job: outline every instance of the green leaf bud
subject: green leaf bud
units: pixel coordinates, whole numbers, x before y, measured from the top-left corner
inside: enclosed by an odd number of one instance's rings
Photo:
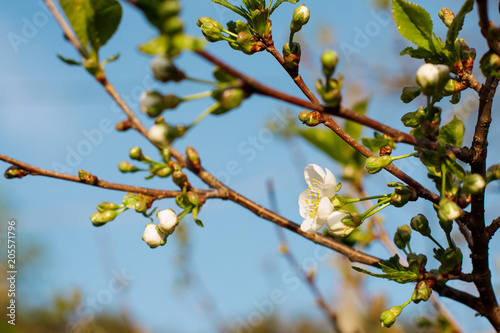
[[[126,161],[122,161],[124,162],[120,162],[118,165],[119,170],[123,173],[134,173],[138,171],[139,171],[139,169],[128,162]]]
[[[411,298],[413,302],[417,304],[421,301],[426,301],[430,298],[432,291],[432,290],[426,282],[427,281],[421,280],[417,285],[413,293]]]
[[[116,124],[115,129],[118,131],[126,131],[132,128],[132,124],[130,120],[128,119],[121,121]]]
[[[98,182],[98,177],[88,172],[83,170],[79,170],[78,172],[79,180],[83,182],[90,185],[96,185]]]
[[[392,163],[392,157],[387,155],[386,156],[376,157],[377,156],[372,156],[368,158],[367,159],[364,166],[365,169],[368,173],[373,174],[377,173],[382,170],[382,169]]]
[[[448,8],[444,7],[438,13],[438,15],[441,20],[445,25],[446,27],[450,27],[453,22],[455,18],[455,16],[453,12]]]
[[[470,193],[473,194],[478,194],[482,193],[486,185],[486,183],[482,176],[478,174],[471,174],[466,177],[463,183],[464,188]]]
[[[308,22],[310,18],[310,12],[308,8],[304,5],[300,5],[300,6],[296,8],[293,14],[293,16],[290,27],[292,33],[295,33],[301,30],[302,26],[303,26],[308,23]]]
[[[486,172],[486,180],[488,183],[492,181],[500,179],[500,164],[496,164],[489,167]]]
[[[427,237],[431,234],[431,231],[429,227],[429,223],[427,219],[424,215],[421,214],[417,214],[419,215],[412,217],[410,225],[412,229]]]
[[[309,111],[303,111],[301,112],[300,112],[298,117],[301,122],[306,125],[312,127],[316,126],[324,121],[323,117],[320,112],[316,111],[311,112]]]
[[[185,78],[185,74],[177,68],[169,58],[165,56],[159,55],[152,59],[151,66],[152,70],[155,78],[156,79],[161,82],[167,82],[172,80],[178,82]]]
[[[331,50],[326,50],[328,51],[323,52],[322,57],[321,55],[322,70],[326,78],[329,79],[334,74],[336,67],[338,63],[338,56],[336,52]]]
[[[283,46],[283,51],[284,65],[288,68],[293,69],[297,69],[299,65],[300,61],[301,53],[300,43],[293,42],[292,46],[290,47],[289,43],[285,43]]]
[[[118,212],[114,210],[106,210],[108,211],[101,212],[97,212],[93,214],[92,214],[90,218],[94,226],[98,227],[103,225],[115,219],[118,214]]]
[[[416,86],[405,86],[402,91],[400,98],[406,104],[411,102],[412,101],[421,94],[421,88]]]
[[[17,166],[11,166],[5,171],[4,176],[5,178],[9,179],[18,178],[20,179],[29,174],[30,174],[29,171],[28,171]]]
[[[199,156],[197,152],[192,146],[188,146],[187,148],[186,146],[186,155],[188,160],[191,165],[196,171],[200,171],[201,169],[201,164]]]

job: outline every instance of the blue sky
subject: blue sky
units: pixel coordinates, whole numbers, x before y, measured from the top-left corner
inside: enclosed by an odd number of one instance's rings
[[[9,215],[17,220],[20,252],[26,244],[38,244],[44,249],[38,263],[20,276],[27,305],[44,304],[55,293],[80,288],[86,297],[101,299],[98,309],[128,309],[143,327],[159,332],[166,326],[176,332],[215,332],[197,305],[207,292],[196,283],[195,292],[179,288],[180,269],[175,263],[182,250],[171,237],[166,246],[152,250],[140,239],[147,220],[129,211],[102,229],[92,227],[89,217],[101,201],[120,202],[124,194],[38,177],[27,177],[21,180],[0,180],[0,194],[9,207]],[[15,1],[0,11],[0,152],[31,164],[50,169],[63,164],[73,173],[83,168],[106,180],[159,188],[175,188],[169,180],[145,181],[141,175],[120,175],[115,165],[128,158],[128,149],[140,145],[148,155],[157,157],[155,152],[136,132],[118,133],[108,127],[124,118],[101,87],[81,68],[65,66],[55,54],[76,59],[76,52],[63,40],[60,28],[48,14],[41,1]],[[277,253],[278,242],[274,225],[229,202],[214,200],[205,205],[200,216],[206,225],[202,230],[187,218],[192,246],[189,252],[192,267],[217,304],[222,320],[231,321],[244,318],[261,307],[276,289],[283,293],[282,304],[273,312],[289,319],[304,315],[323,320],[305,286],[291,282],[288,263]],[[316,163],[340,175],[340,168],[310,146],[298,141],[291,143],[303,152],[304,160],[295,160],[288,145],[265,130],[266,121],[274,117],[279,121],[285,105],[256,95],[238,109],[222,117],[209,117],[176,144],[182,150],[189,144],[198,150],[205,168],[224,179],[229,186],[255,201],[267,206],[266,180],[272,179],[275,185],[279,208],[284,216],[300,223],[296,198],[306,184],[298,175],[308,163]],[[414,72],[422,62],[396,56],[408,43],[400,38],[392,21],[387,20],[388,11],[377,12],[366,2],[301,1],[311,9],[311,21],[299,34],[312,49],[303,56],[309,70],[303,75],[311,86],[320,73],[317,60],[325,46],[318,43],[313,34],[327,24],[332,30],[332,41],[326,46],[336,49],[340,56],[339,71],[343,73],[348,87],[361,86],[363,93],[346,98],[346,104],[370,95],[369,115],[402,129],[399,118],[418,104],[403,105],[396,94],[389,94],[373,75],[381,71],[396,76],[399,71]],[[152,81],[149,66],[150,58],[137,52],[137,45],[155,36],[140,13],[125,4],[123,18],[117,33],[103,49],[103,58],[120,52],[120,59],[106,68],[110,80],[137,111],[138,96],[143,90],[152,88],[184,95],[208,89],[202,85],[190,83],[160,85]],[[300,92],[270,55],[263,53],[249,57],[221,43],[208,45],[208,50],[261,81],[293,94]],[[291,247],[301,262],[319,262],[318,283],[329,300],[338,292],[338,276],[315,244],[287,232]],[[234,14],[205,1],[184,1],[183,16],[188,33],[200,35],[195,23],[199,16],[210,16],[222,22],[235,18]],[[384,213],[390,216],[387,227],[391,232],[418,212],[433,215],[430,204],[420,200],[404,210],[389,207]],[[209,79],[212,66],[194,55],[183,54],[177,64],[191,76]],[[294,6],[284,3],[273,18],[275,42],[279,45],[286,41],[288,25]],[[391,294],[391,305],[400,304],[410,297],[412,287],[370,280],[368,286]],[[209,101],[188,103],[164,116],[174,122],[189,122],[207,106]],[[458,318],[468,318],[476,331],[486,331],[490,326],[464,307],[444,299]],[[479,52],[485,48],[484,40],[473,38],[479,34],[475,13],[471,13],[464,36]],[[425,8],[432,13],[438,33],[445,31],[436,16],[440,6],[448,6],[458,12],[456,1],[422,2]],[[367,179],[367,187],[371,194],[384,193],[389,176],[380,174]],[[126,289],[112,294],[111,300],[105,299],[117,271],[128,276]],[[425,171],[411,164],[402,165],[416,178],[425,181]],[[456,108],[443,102],[444,118],[449,120]],[[387,257],[387,251],[375,244],[371,249],[374,255]],[[254,154],[242,153],[240,147],[249,147],[257,139]],[[176,206],[172,200],[163,200],[157,204],[162,209]],[[408,317],[423,311],[423,307],[411,305]],[[490,154],[490,162],[498,162],[499,155],[497,151]],[[488,219],[498,216],[498,208],[492,208]],[[499,142],[498,133],[493,132],[489,142]],[[400,146],[397,153],[409,152],[412,148]],[[366,40],[360,37],[359,30],[372,35]],[[14,35],[23,37],[21,42],[13,43]],[[430,243],[416,243],[430,251]],[[490,204],[494,202],[496,188],[492,189]],[[84,304],[90,309],[93,300],[87,299]],[[152,122],[141,115],[148,127]]]

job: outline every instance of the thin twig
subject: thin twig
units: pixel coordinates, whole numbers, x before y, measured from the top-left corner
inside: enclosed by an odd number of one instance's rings
[[[84,56],[86,52],[70,26],[67,23],[57,8],[52,0],[44,0],[49,9],[61,27],[67,39],[80,54],[80,55]]]
[[[490,240],[496,232],[500,227],[500,217],[499,217],[492,221],[492,222],[486,229],[487,235],[488,233]]]

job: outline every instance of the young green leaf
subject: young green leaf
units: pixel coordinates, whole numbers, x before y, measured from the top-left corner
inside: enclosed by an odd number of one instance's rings
[[[408,47],[401,51],[400,56],[408,54],[411,58],[422,59],[430,58],[434,57],[434,53],[422,48],[416,48]]]
[[[463,26],[464,20],[467,13],[471,12],[473,8],[474,2],[473,0],[466,0],[464,4],[458,13],[455,17],[452,23],[449,28],[446,39],[446,45],[448,49],[453,49],[455,41],[459,33]]]
[[[284,2],[288,2],[294,4],[298,3],[301,0],[278,0],[273,6],[270,11],[270,15],[271,14]]]
[[[88,0],[59,0],[60,4],[77,36],[83,47],[84,52],[88,52],[88,44],[89,40],[88,33],[88,22],[87,18],[92,9]]]
[[[229,9],[239,15],[243,17],[248,21],[251,21],[251,18],[248,12],[242,8],[233,5],[226,0],[212,0],[212,2],[223,6]]]
[[[393,148],[395,148],[395,143],[391,140],[378,133],[374,132],[374,137],[373,139],[369,138],[362,138],[362,144],[375,153],[378,153],[380,149],[381,148],[388,145],[392,147]]]
[[[112,36],[116,31],[121,20],[122,12],[122,8],[119,2],[115,0],[89,0],[93,13],[88,16],[88,33],[90,41],[95,51],[98,51]]]
[[[436,53],[438,44],[437,38],[433,35],[433,23],[430,14],[420,6],[404,0],[393,0],[392,13],[397,26],[397,28],[401,35],[421,48]]]
[[[442,141],[445,143],[458,147],[462,146],[463,135],[464,137],[465,127],[463,121],[454,116],[454,118],[449,123],[445,125],[440,128],[440,132],[438,136],[438,140]]]
[[[81,66],[82,64],[83,63],[70,59],[66,58],[58,54],[57,57],[64,62],[69,65],[77,66]]]
[[[387,273],[381,274],[373,273],[358,267],[352,266],[353,269],[361,273],[368,274],[368,275],[389,280],[395,281],[395,282],[403,284],[418,281],[419,275],[413,272],[408,270],[404,270],[400,271],[390,268],[385,268]],[[384,271],[384,266],[381,265]]]

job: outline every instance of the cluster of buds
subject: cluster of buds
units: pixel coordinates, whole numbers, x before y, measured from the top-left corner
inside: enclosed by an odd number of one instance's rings
[[[150,117],[156,117],[160,115],[164,110],[171,109],[175,109],[183,100],[177,96],[172,94],[164,95],[157,91],[151,90],[143,92],[140,96],[139,105],[140,111],[146,114]]]
[[[454,273],[458,273],[462,270],[463,255],[460,249],[456,246],[452,246],[445,249],[438,248],[433,250],[434,252],[434,256],[441,264],[438,270],[439,273],[447,272]]]
[[[421,88],[422,93],[427,96],[432,96],[436,94],[441,93],[449,79],[450,68],[446,65],[436,65],[428,63],[423,65],[417,70],[416,79],[417,82]]]
[[[160,221],[158,225],[153,223],[148,223],[145,228],[142,238],[151,248],[155,248],[166,244],[167,238],[170,234],[172,234],[179,223],[179,220],[175,212],[171,209],[168,209],[157,212],[157,217]]]
[[[152,178],[156,176],[163,178],[170,176],[176,167],[176,164],[170,160],[170,148],[164,148],[161,153],[163,160],[162,162],[158,162],[154,161],[149,157],[144,155],[140,147],[134,147],[129,150],[129,155],[131,159],[147,164],[149,171],[149,175],[145,177],[148,179]],[[118,166],[121,172],[126,173],[131,173],[147,169],[140,169],[126,161],[122,161],[124,162],[120,162]]]
[[[338,57],[336,52],[328,50],[324,52],[321,58],[322,68],[326,80],[324,84],[321,79],[316,82],[316,89],[326,104],[333,107],[339,106],[341,101],[341,90],[343,82],[341,73],[338,76],[338,80],[332,77],[335,72],[336,67],[338,63]]]
[[[207,41],[212,42],[217,42],[225,39],[233,49],[238,50],[250,55],[265,49],[265,45],[260,41],[258,37],[254,35],[249,25],[240,20],[235,22],[231,21],[227,23],[227,29],[224,29],[220,23],[209,17],[202,17],[198,19],[197,24]]]
[[[98,177],[88,172],[83,170],[79,170],[78,173],[78,174],[80,181],[86,184],[91,185],[97,185],[98,181]]]
[[[136,212],[141,213],[145,216],[148,216],[147,211],[152,205],[154,200],[152,197],[145,195],[141,194],[129,193],[124,196],[124,198],[122,202],[125,207],[129,209],[134,209]]]
[[[102,226],[107,223],[115,219],[122,211],[118,211],[119,209],[124,207],[124,205],[118,205],[114,203],[110,202],[101,202],[97,207],[98,212],[92,214],[90,218],[93,225],[97,227]]]

